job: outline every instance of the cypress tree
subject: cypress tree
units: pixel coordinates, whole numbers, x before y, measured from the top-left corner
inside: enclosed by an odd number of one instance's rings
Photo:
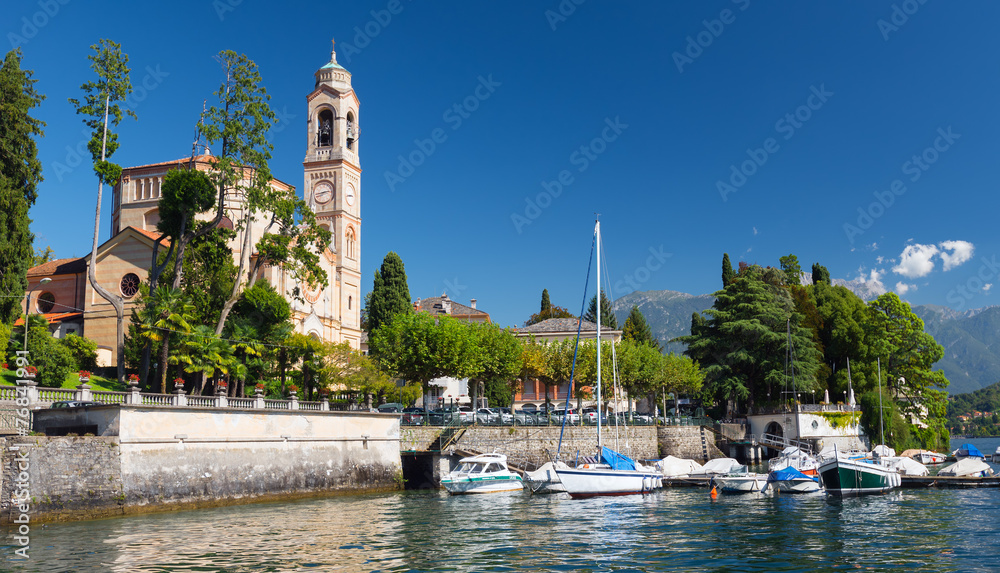
[[[723,289],[735,278],[736,274],[733,269],[729,258],[728,253],[724,253],[722,264],[722,277]]]
[[[622,338],[628,340],[632,340],[638,343],[650,345],[659,351],[660,347],[658,340],[653,336],[650,328],[644,316],[635,304],[633,306],[624,324]]]
[[[829,285],[831,282],[830,273],[826,267],[815,262],[812,266],[812,281],[814,285],[822,283]]]
[[[369,332],[374,332],[381,326],[391,321],[396,314],[412,311],[411,300],[404,265],[399,255],[394,252],[389,252],[385,257],[379,270],[375,274],[374,284],[367,313]]]
[[[618,329],[618,324],[611,303],[602,290],[601,295],[601,325],[606,328],[613,329]],[[591,300],[588,310],[584,316],[584,320],[596,323],[597,307],[597,299],[596,295]]]
[[[540,312],[543,313],[551,309],[551,304],[549,294],[547,289],[543,289],[541,300]]]
[[[45,124],[29,115],[32,109],[40,104],[44,97],[35,91],[31,71],[21,69],[21,52],[19,48],[7,53],[0,67],[0,293],[16,296],[0,298],[0,322],[12,322],[20,313],[20,295],[27,290],[26,273],[33,259],[32,245],[33,237],[29,227],[28,209],[35,203],[37,185],[42,179],[35,138],[42,135],[42,128]]]

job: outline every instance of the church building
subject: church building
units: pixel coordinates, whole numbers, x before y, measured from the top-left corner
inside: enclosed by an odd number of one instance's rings
[[[328,287],[312,289],[281,268],[265,266],[261,276],[291,301],[295,331],[328,341],[349,343],[354,348],[361,348],[361,277],[360,260],[361,216],[359,142],[359,100],[351,84],[351,73],[338,64],[333,50],[329,61],[315,72],[315,86],[306,98],[308,116],[303,191],[306,202],[315,211],[319,224],[331,232],[333,239],[319,261],[328,275]],[[96,270],[97,282],[125,299],[126,328],[140,282],[146,280],[154,243],[157,239],[158,203],[165,174],[172,169],[187,168],[211,171],[215,158],[208,153],[201,156],[126,168],[112,193],[111,238],[97,248]],[[94,290],[87,279],[90,254],[79,258],[60,259],[29,269],[30,312],[45,314],[56,337],[74,333],[97,341],[100,366],[115,366],[116,316],[113,307]],[[232,229],[234,220],[239,220],[242,202],[238,193],[227,194],[223,226]],[[254,219],[251,236],[259,238],[265,230],[265,218]],[[241,243],[238,236],[231,244],[235,263],[241,259]],[[292,192],[292,185],[273,179],[270,184],[277,190]],[[211,220],[215,212],[199,214],[199,219]],[[292,299],[297,288],[305,301]]]

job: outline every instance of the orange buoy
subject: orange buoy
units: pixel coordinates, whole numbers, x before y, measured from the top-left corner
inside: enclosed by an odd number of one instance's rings
[[[710,493],[710,496],[713,500],[716,499],[718,495],[717,490],[715,486],[713,486]]]

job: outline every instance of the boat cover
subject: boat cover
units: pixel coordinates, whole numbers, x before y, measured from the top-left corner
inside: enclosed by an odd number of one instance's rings
[[[702,468],[690,475],[722,475],[730,473],[737,470],[741,465],[738,461],[732,458],[719,458],[708,461]]]
[[[803,478],[815,480],[815,476],[809,476],[796,469],[793,467],[788,467],[770,472],[768,476],[768,481],[790,481],[796,479]]]
[[[654,464],[654,467],[661,472],[664,477],[671,477],[686,476],[692,473],[696,472],[702,468],[701,464],[691,459],[683,459],[668,455],[668,456]]]
[[[900,456],[900,457],[887,460],[901,475],[921,476],[925,476],[929,474],[927,467],[910,457],[906,457]]]
[[[602,456],[602,463],[609,465],[614,470],[636,470],[636,463],[632,459],[606,447],[602,447],[601,458]]]
[[[984,454],[973,445],[968,443],[961,445],[959,449],[955,453],[956,457],[960,456],[976,458],[985,458]]]
[[[944,476],[985,476],[992,475],[993,471],[991,467],[980,458],[970,457],[961,460],[940,470],[937,475]]]
[[[878,445],[873,448],[873,453],[880,457],[895,457],[896,454],[894,449],[888,446],[884,445]]]

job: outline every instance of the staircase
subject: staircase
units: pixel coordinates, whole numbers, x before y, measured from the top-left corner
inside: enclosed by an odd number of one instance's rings
[[[710,456],[708,444],[708,439],[706,435],[706,430],[703,425],[700,429],[700,435],[703,455],[702,456],[702,460],[709,460]]]

